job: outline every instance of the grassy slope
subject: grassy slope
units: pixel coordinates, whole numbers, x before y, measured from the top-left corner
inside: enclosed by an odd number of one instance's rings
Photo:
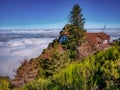
[[[65,68],[60,71],[59,72],[59,73],[53,75],[53,77],[48,79],[39,77],[38,79],[34,80],[34,81],[27,84],[20,88],[20,90],[91,90],[95,89],[93,90],[101,89],[99,90],[106,89],[116,90],[120,89],[120,84],[119,86],[120,80],[120,47],[113,47],[110,49],[105,51],[101,51],[99,52],[95,55],[90,56],[84,59],[83,61],[79,62],[74,62],[70,64]]]

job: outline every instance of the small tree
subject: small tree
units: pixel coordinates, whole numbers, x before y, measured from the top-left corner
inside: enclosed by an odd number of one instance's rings
[[[85,18],[83,18],[83,14],[81,14],[82,10],[78,4],[75,4],[73,7],[72,11],[70,13],[70,18],[69,19],[70,23],[81,28],[84,28],[84,24]]]

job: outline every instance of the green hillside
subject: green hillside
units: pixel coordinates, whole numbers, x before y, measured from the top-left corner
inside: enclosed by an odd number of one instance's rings
[[[18,88],[15,90],[119,90],[120,88],[120,46],[118,47],[113,47],[105,51],[101,51],[94,55],[92,55],[86,58],[79,62],[73,62],[68,65],[64,68],[62,69],[57,73],[52,76],[53,77],[48,78],[44,78],[40,77],[18,89]]]

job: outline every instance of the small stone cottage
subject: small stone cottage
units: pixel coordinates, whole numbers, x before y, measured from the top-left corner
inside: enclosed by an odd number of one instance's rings
[[[92,42],[98,46],[99,47],[100,46],[109,44],[110,38],[110,36],[103,32],[98,32],[94,33],[86,33],[86,39],[88,42]]]
[[[78,47],[77,48],[78,58],[81,59],[85,57],[91,55],[89,54],[93,54],[100,50],[104,50],[109,48],[112,46],[109,44],[110,36],[103,32],[88,33],[87,31],[86,35],[84,44],[83,42],[82,45]]]

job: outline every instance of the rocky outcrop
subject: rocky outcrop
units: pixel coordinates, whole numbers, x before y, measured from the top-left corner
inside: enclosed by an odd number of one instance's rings
[[[90,55],[90,54],[94,54],[97,50],[97,47],[92,48],[93,46],[93,45],[86,42],[84,43],[78,47],[77,48],[77,58],[80,59],[81,59]]]
[[[24,62],[22,62],[20,67],[18,69],[16,73],[15,77],[12,81],[11,84],[15,87],[19,87],[25,84],[26,83],[31,81],[34,80],[35,76],[36,77],[38,73],[38,65],[37,67],[38,63],[36,60],[29,60],[31,61],[24,60]]]

